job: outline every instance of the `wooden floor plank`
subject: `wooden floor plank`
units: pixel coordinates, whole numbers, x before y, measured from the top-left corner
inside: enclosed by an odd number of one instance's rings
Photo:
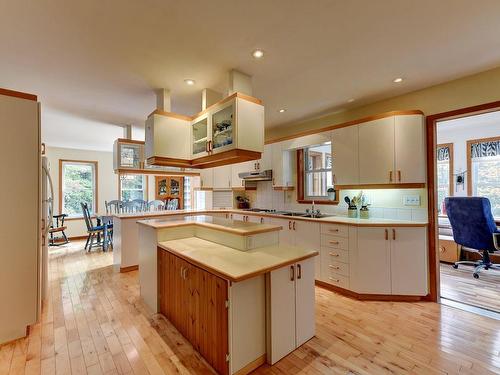
[[[28,338],[0,347],[0,374],[81,374],[96,375],[126,374],[155,375],[184,374],[209,374],[214,373],[169,321],[160,316],[149,316],[139,296],[138,272],[118,273],[112,268],[112,254],[94,251],[90,254],[83,252],[83,242],[74,242],[50,251],[50,290],[48,299],[44,302],[41,323],[34,326]],[[500,373],[499,321],[433,303],[424,303],[357,301],[317,287],[316,298],[317,336],[271,367],[267,365],[258,368],[255,374],[312,374],[316,375],[345,374],[489,374]],[[491,291],[482,293],[470,289],[475,281],[467,270],[458,274],[451,272],[448,280],[444,275],[444,287],[463,279],[463,295],[485,303],[492,290],[498,292],[498,280],[488,281],[485,274],[481,278]]]

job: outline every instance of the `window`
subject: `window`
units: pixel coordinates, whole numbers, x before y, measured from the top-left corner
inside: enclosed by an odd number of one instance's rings
[[[438,194],[437,205],[438,214],[442,213],[443,204],[445,197],[453,195],[453,144],[451,143],[445,144],[437,145],[437,190]]]
[[[191,189],[191,177],[187,176],[185,177],[184,178],[184,205],[183,209],[190,209],[192,208],[191,199],[192,194]]]
[[[313,200],[318,201],[328,201],[328,195],[327,190],[333,186],[331,142],[327,142],[321,145],[311,146],[298,151],[298,201],[305,203]]]
[[[494,137],[494,138],[471,140],[467,142],[467,160],[469,173],[467,174],[468,192],[468,196],[478,196],[487,197],[490,201],[492,208],[493,215],[500,218],[500,137]]]
[[[90,213],[94,214],[98,211],[97,202],[97,162],[89,161],[79,161],[59,160],[60,173],[59,190],[59,205],[61,213],[66,214],[70,217],[83,217],[81,203],[87,203]]]
[[[120,199],[124,201],[131,201],[136,199],[147,200],[147,176],[138,174],[121,174],[119,183],[120,185]]]

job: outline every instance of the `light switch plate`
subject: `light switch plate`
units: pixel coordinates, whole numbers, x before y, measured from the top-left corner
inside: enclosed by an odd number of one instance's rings
[[[420,195],[408,195],[403,197],[403,205],[408,206],[420,206],[421,202],[420,197]]]

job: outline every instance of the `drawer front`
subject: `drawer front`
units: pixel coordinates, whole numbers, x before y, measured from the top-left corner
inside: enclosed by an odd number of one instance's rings
[[[348,277],[332,273],[332,274],[329,275],[325,281],[326,282],[332,285],[340,287],[340,288],[349,289],[349,279]]]
[[[454,241],[444,240],[439,240],[439,260],[445,262],[453,263],[459,260],[458,257],[457,245]]]
[[[341,249],[336,249],[325,247],[321,247],[321,260],[322,264],[328,265],[334,263],[334,262],[349,263],[349,252]]]
[[[348,277],[349,275],[349,264],[340,262],[333,262],[327,265],[330,274],[334,274]]]
[[[348,238],[323,234],[321,236],[321,245],[322,247],[326,247],[336,249],[348,250]]]
[[[348,226],[346,225],[332,224],[321,224],[321,232],[322,234],[326,234],[347,238],[348,236]]]

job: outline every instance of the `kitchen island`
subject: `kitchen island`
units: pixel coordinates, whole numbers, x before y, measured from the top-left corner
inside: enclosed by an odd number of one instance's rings
[[[162,313],[185,336],[216,371],[222,374],[247,374],[265,362],[274,363],[314,336],[315,325],[314,308],[314,257],[318,255],[317,251],[278,244],[280,226],[231,220],[201,215],[170,221],[152,219],[139,221],[139,266],[141,296],[152,311]]]

